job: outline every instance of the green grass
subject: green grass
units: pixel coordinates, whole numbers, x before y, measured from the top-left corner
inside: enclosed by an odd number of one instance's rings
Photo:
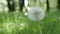
[[[60,18],[60,11],[59,13],[60,10],[55,11],[57,12],[50,12],[46,13],[46,14],[45,18],[41,21],[35,22],[27,18],[29,17],[23,15],[25,14],[21,12],[17,13],[15,12],[11,12],[9,13],[10,12],[6,13],[0,13],[0,28],[4,29],[2,30],[4,31],[0,32],[0,34],[60,34],[60,21],[59,16]],[[9,24],[12,23],[16,25],[9,25],[11,26],[6,25]],[[8,28],[6,27],[8,26]],[[21,24],[23,25],[20,25]],[[11,32],[10,33],[10,31],[11,31]]]

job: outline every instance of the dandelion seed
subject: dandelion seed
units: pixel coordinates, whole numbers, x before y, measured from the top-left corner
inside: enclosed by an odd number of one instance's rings
[[[44,18],[45,14],[44,10],[38,7],[33,7],[29,12],[28,10],[28,15],[29,19],[36,21],[41,20]]]

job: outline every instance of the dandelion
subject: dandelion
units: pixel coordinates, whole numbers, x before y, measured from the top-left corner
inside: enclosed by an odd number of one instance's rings
[[[44,10],[42,8],[36,7],[32,7],[30,11],[28,11],[28,18],[35,21],[42,20],[44,18],[45,14]]]

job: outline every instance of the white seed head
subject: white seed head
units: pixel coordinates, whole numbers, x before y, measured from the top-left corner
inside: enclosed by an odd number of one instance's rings
[[[45,14],[44,10],[42,8],[36,7],[31,7],[33,8],[29,11],[28,12],[28,18],[35,21],[42,20],[44,18]]]

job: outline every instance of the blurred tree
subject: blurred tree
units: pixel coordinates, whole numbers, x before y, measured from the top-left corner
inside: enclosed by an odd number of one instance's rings
[[[34,7],[36,4],[36,0],[34,0]]]
[[[58,9],[60,9],[60,0],[58,0]]]
[[[45,1],[47,2],[47,11],[49,11],[49,0]]]
[[[22,11],[23,9],[24,4],[24,0],[19,0],[19,6],[20,6],[19,10]]]
[[[10,11],[15,11],[15,7],[14,0],[7,0],[9,11],[12,12]]]

